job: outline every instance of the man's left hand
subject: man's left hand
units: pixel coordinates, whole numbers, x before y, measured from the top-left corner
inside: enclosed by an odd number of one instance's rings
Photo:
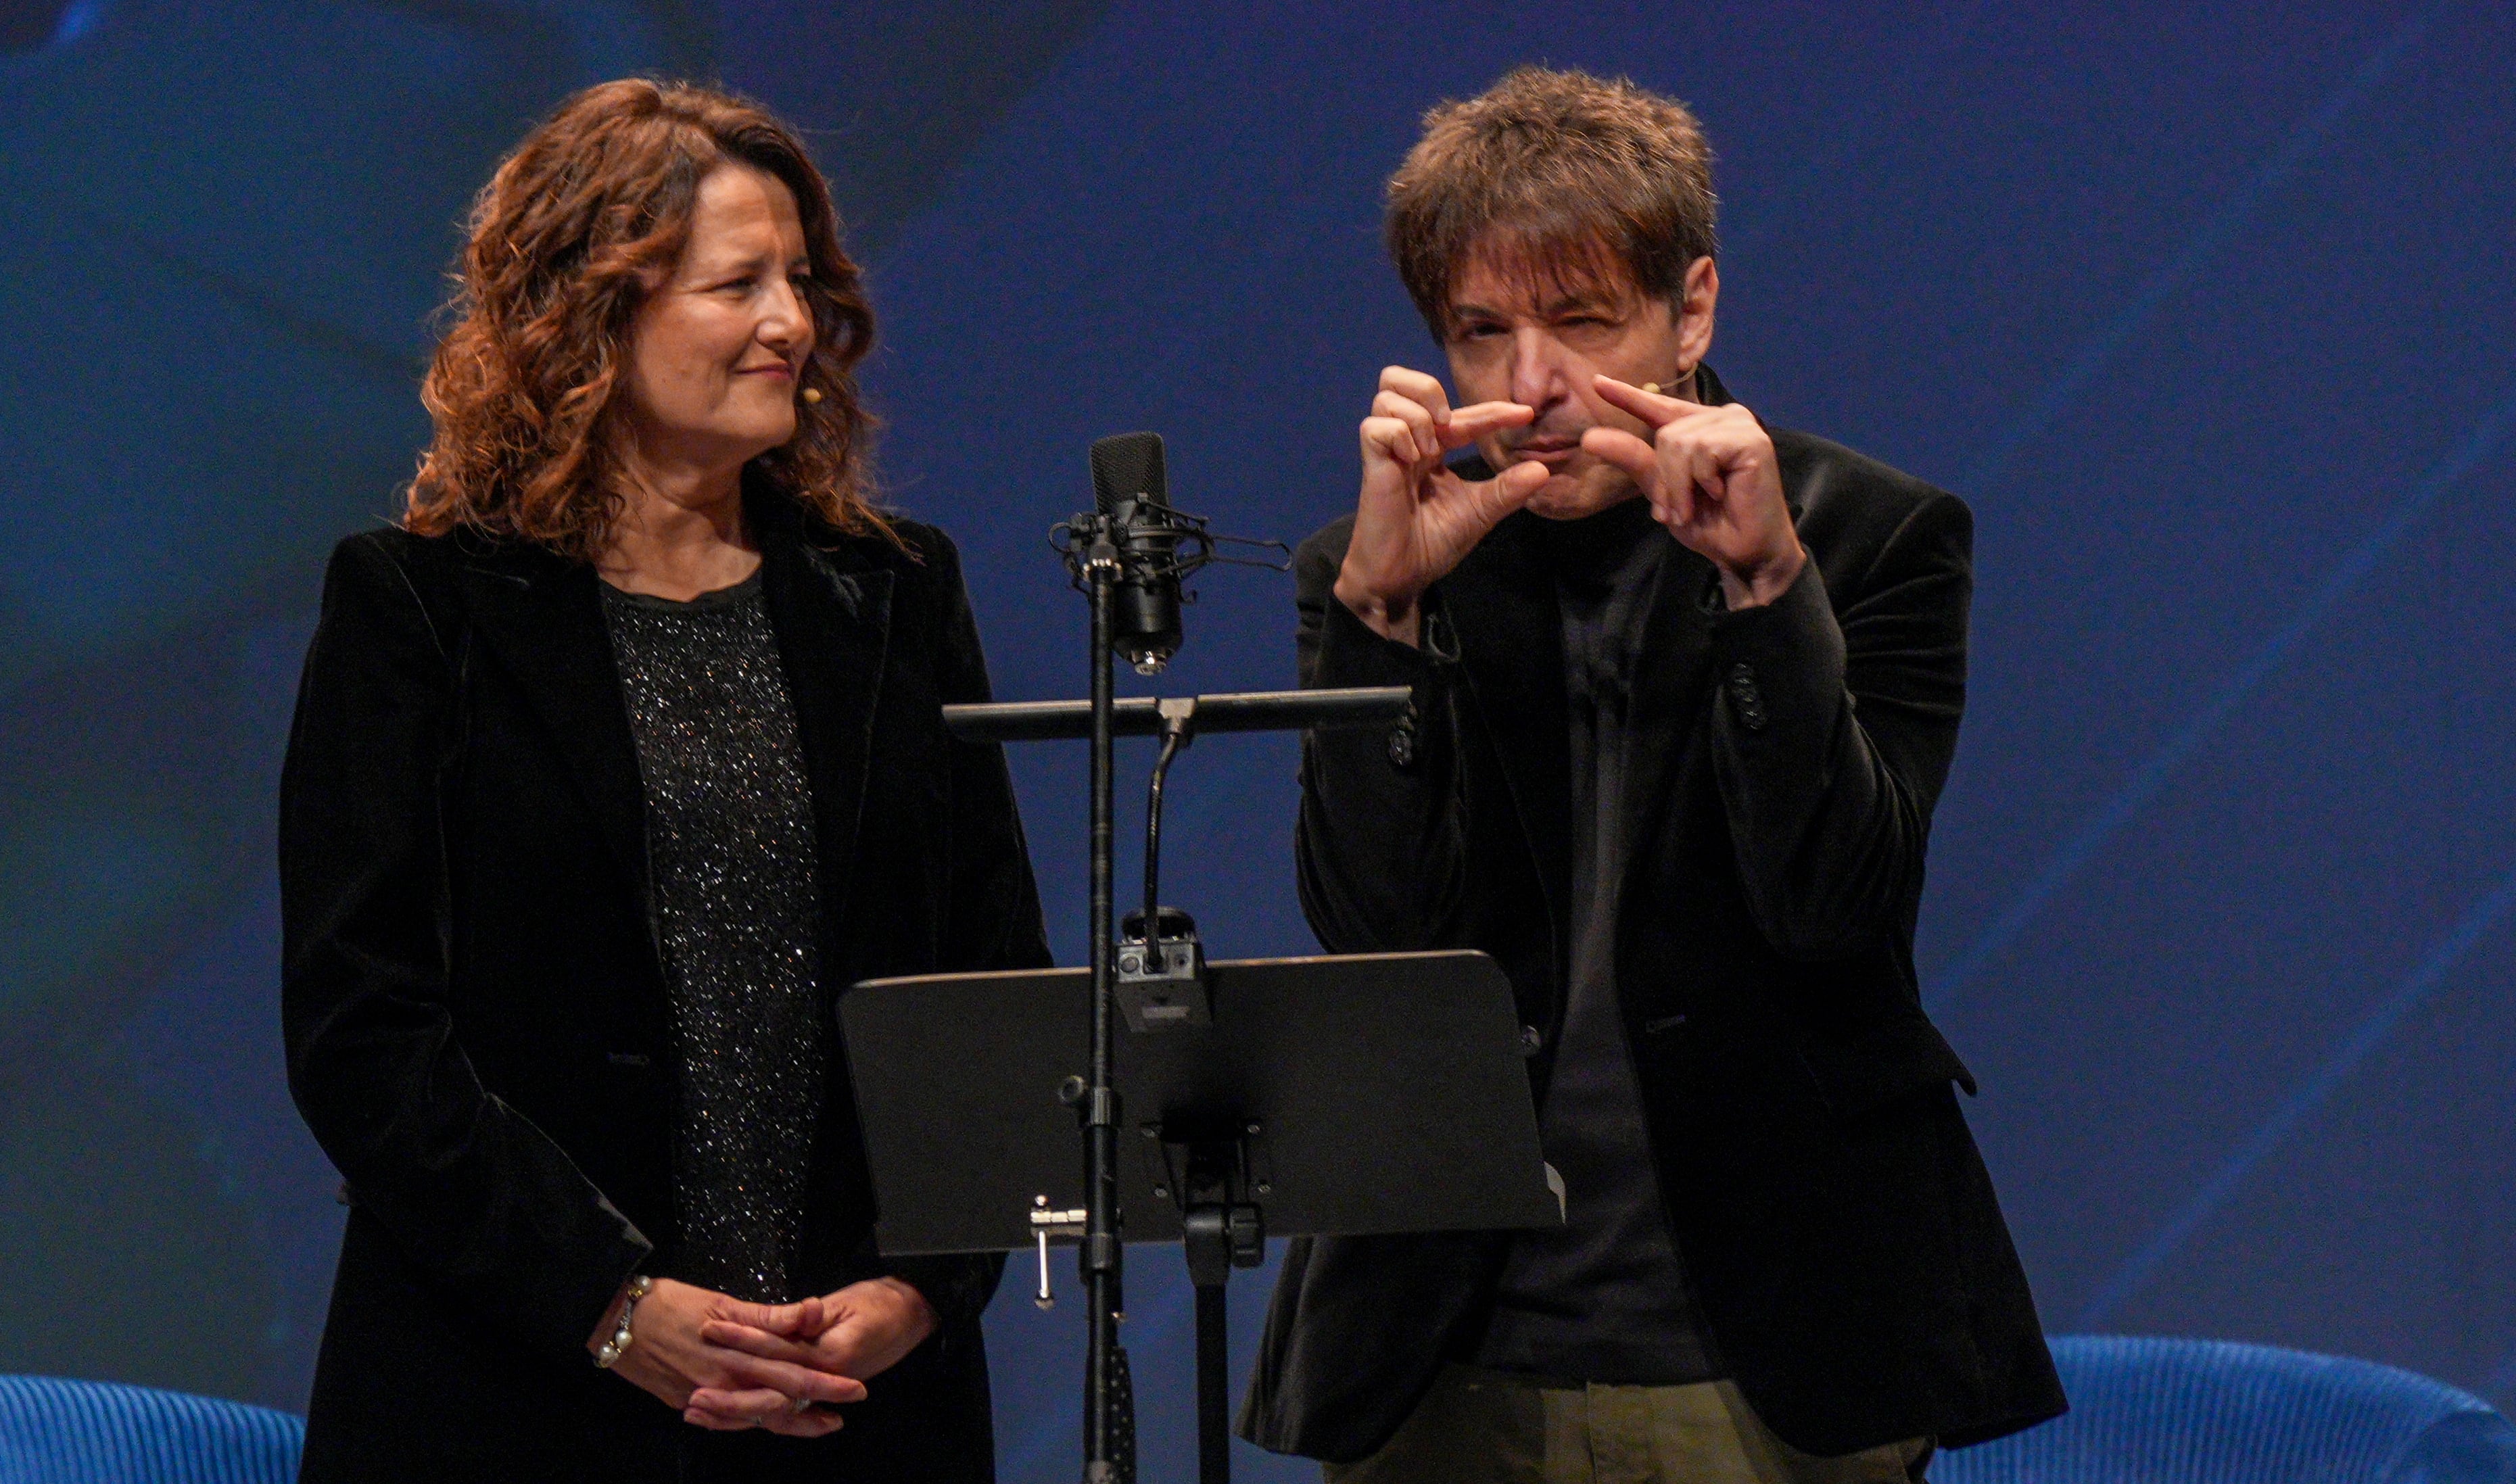
[[[1652,432],[1651,441],[1617,429],[1594,427],[1583,434],[1582,449],[1631,475],[1651,503],[1656,516],[1680,542],[1717,565],[1729,606],[1736,609],[1771,603],[1795,582],[1806,559],[1790,517],[1771,438],[1751,414],[1738,403],[1710,406],[1654,393],[1602,374],[1594,382],[1603,399],[1641,420]]]
[[[747,1306],[744,1321],[711,1320],[702,1326],[702,1338],[715,1344],[861,1381],[890,1369],[932,1334],[939,1321],[923,1296],[901,1278],[885,1277],[853,1284],[831,1294],[778,1306]],[[718,1391],[704,1388],[693,1393],[686,1417],[701,1425],[722,1428],[760,1425],[765,1410],[788,1406],[789,1398],[773,1391]]]

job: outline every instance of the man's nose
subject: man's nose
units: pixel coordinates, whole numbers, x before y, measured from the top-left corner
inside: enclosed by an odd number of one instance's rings
[[[1541,410],[1566,393],[1569,384],[1562,348],[1553,335],[1540,328],[1529,327],[1516,330],[1512,339],[1511,396],[1515,402]]]

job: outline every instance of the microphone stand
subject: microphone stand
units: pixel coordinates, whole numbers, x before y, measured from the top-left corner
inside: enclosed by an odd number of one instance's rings
[[[1090,701],[951,705],[944,709],[948,729],[967,740],[1001,741],[1088,736],[1090,744],[1089,942],[1091,1024],[1089,1078],[1069,1078],[1059,1096],[1075,1108],[1085,1139],[1085,1184],[1079,1255],[1088,1307],[1084,1484],[1135,1484],[1136,1459],[1131,1377],[1116,1328],[1123,1315],[1118,1153],[1122,1109],[1114,1084],[1116,1025],[1121,1013],[1114,909],[1113,753],[1118,735],[1160,735],[1164,742],[1149,793],[1143,941],[1126,969],[1138,975],[1169,951],[1157,897],[1162,786],[1171,763],[1198,730],[1256,731],[1385,724],[1406,710],[1406,687],[1236,694],[1119,703],[1113,695],[1118,591],[1126,581],[1178,576],[1210,559],[1132,540],[1128,515],[1096,512],[1075,515],[1059,529],[1059,549],[1090,605]],[[1196,1131],[1185,1136],[1186,1178],[1174,1177],[1196,1305],[1199,1475],[1208,1484],[1229,1480],[1224,1285],[1232,1266],[1257,1266],[1264,1254],[1263,1179],[1253,1179],[1247,1138],[1261,1133],[1254,1123],[1244,1129]],[[1072,1232],[1073,1212],[1034,1212],[1042,1256],[1040,1303],[1047,1303],[1046,1238]],[[1201,953],[1189,927],[1182,971],[1203,991]],[[1200,521],[1174,532],[1209,544]]]
[[[1112,791],[1114,725],[1113,635],[1115,593],[1122,566],[1111,520],[1096,514],[1072,521],[1091,606],[1090,849],[1089,957],[1091,975],[1091,1045],[1089,1081],[1078,1106],[1085,1136],[1086,1220],[1080,1255],[1088,1299],[1087,1381],[1085,1427],[1086,1484],[1131,1484],[1133,1473],[1132,1399],[1123,1381],[1125,1362],[1115,1332],[1122,1309],[1122,1252],[1117,1221],[1117,1134],[1122,1110],[1113,1085],[1115,1002],[1112,928],[1114,850]]]

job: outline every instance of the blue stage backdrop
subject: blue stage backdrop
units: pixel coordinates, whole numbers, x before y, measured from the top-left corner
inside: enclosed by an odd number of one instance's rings
[[[425,427],[412,393],[463,205],[503,146],[570,88],[630,71],[723,77],[812,128],[868,263],[886,339],[872,366],[891,499],[962,541],[1003,695],[1077,694],[1079,619],[1043,529],[1088,500],[1086,443],[1140,427],[1168,436],[1176,496],[1228,530],[1297,539],[1352,499],[1355,426],[1381,364],[1438,362],[1377,249],[1377,189],[1426,106],[1536,59],[1624,74],[1693,102],[1720,149],[1727,295],[1714,363],[1762,416],[1842,439],[1966,496],[1980,519],[1975,680],[1958,771],[1940,812],[1922,943],[1930,1005],[1982,1078],[1971,1107],[2052,1328],[2234,1337],[2375,1357],[2516,1402],[2516,350],[2515,14],[2483,2],[2351,7],[1631,5],[682,4],[7,0],[0,12],[0,1369],[108,1377],[302,1406],[340,1221],[332,1175],[286,1101],[276,1028],[273,790],[323,552],[343,533],[389,516]],[[1170,892],[1230,955],[1305,951],[1287,858],[1295,753],[1284,741],[1212,739],[1180,766]],[[1080,1336],[1071,1304],[1042,1316],[1011,1286],[991,1317],[1005,1478],[1073,1476]],[[1207,576],[1173,690],[1290,682],[1288,580],[1238,570]],[[1135,1257],[1130,1320],[1150,1461],[1183,1476],[1191,1456],[1187,1289],[1170,1253]],[[1015,762],[1062,957],[1081,951],[1079,753],[1032,749]],[[1237,1287],[1243,1365],[1267,1283]],[[1303,1476],[1243,1450],[1248,1478]]]

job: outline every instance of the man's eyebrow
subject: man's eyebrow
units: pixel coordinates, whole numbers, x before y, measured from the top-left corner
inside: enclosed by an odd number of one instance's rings
[[[1584,288],[1566,291],[1545,305],[1544,311],[1550,315],[1583,309],[1614,309],[1620,306],[1622,296],[1601,288]]]
[[[1594,287],[1569,290],[1540,306],[1539,313],[1550,317],[1568,312],[1585,309],[1614,311],[1622,306],[1622,296],[1607,289]],[[1454,302],[1448,306],[1448,313],[1455,320],[1478,318],[1499,319],[1509,317],[1505,311],[1475,303]]]

